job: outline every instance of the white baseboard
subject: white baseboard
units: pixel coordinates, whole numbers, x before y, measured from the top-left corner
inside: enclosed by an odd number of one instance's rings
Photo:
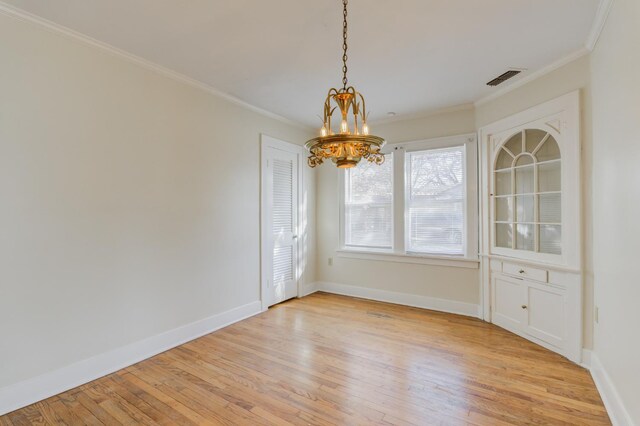
[[[298,297],[304,297],[309,295],[318,291],[317,284],[318,283],[313,282],[311,283],[305,283],[300,286],[299,295]]]
[[[261,312],[261,301],[256,301],[157,335],[44,374],[0,389],[0,416],[89,382],[129,366],[197,338],[254,315]]]
[[[450,300],[417,295],[369,288],[328,282],[319,282],[314,284],[319,291],[362,298],[372,300],[391,303],[462,315],[468,316],[476,318],[480,318],[480,305]]]
[[[601,363],[596,353],[592,351],[590,359],[591,369],[591,374],[609,415],[611,421],[614,426],[636,426],[624,404],[613,382]]]
[[[591,364],[592,350],[583,348],[582,351],[581,363],[579,365],[588,370],[591,370]]]

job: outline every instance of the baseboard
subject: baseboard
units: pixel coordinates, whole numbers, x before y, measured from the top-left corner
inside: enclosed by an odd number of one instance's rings
[[[257,314],[261,312],[261,301],[256,301],[157,335],[44,374],[0,389],[0,416],[89,382],[124,368],[229,325]]]
[[[609,415],[611,421],[614,426],[636,426],[624,404],[613,382],[601,363],[596,353],[592,352],[590,358],[591,370],[591,374]]]
[[[592,350],[583,348],[582,353],[581,361],[580,365],[588,370],[591,370],[591,364]]]
[[[342,284],[326,282],[318,282],[316,285],[317,290],[337,294],[362,298],[372,300],[391,303],[456,314],[478,318],[480,318],[480,305],[456,301],[396,292]]]
[[[304,297],[309,295],[318,291],[317,285],[316,281],[311,283],[305,283],[301,285],[299,291],[299,296],[297,297]]]

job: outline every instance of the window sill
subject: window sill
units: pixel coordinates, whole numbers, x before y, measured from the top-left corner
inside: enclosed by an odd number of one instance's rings
[[[449,256],[419,255],[375,252],[347,249],[336,249],[337,257],[354,259],[367,260],[384,261],[391,262],[429,265],[455,267],[473,269],[479,269],[479,260],[468,258]]]

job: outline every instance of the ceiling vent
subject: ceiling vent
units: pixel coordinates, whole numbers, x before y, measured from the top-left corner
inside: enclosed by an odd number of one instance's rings
[[[488,86],[497,86],[522,72],[521,70],[510,70],[492,80],[487,83]]]

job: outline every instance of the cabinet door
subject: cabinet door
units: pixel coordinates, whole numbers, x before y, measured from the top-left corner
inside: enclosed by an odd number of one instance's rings
[[[559,349],[563,349],[565,346],[566,336],[565,323],[566,325],[565,290],[555,288],[547,285],[532,283],[527,283],[526,294],[527,302],[526,317],[523,329],[525,333],[534,337]]]
[[[575,195],[580,193],[580,123],[579,92],[566,95],[481,128],[482,148],[482,231],[483,249],[489,254],[567,267],[577,270],[581,268],[580,198]]]
[[[524,280],[515,278],[509,278],[502,276],[494,275],[492,282],[493,285],[492,322],[499,326],[518,334],[522,333],[526,317],[526,310],[522,306],[526,306],[527,290]]]

